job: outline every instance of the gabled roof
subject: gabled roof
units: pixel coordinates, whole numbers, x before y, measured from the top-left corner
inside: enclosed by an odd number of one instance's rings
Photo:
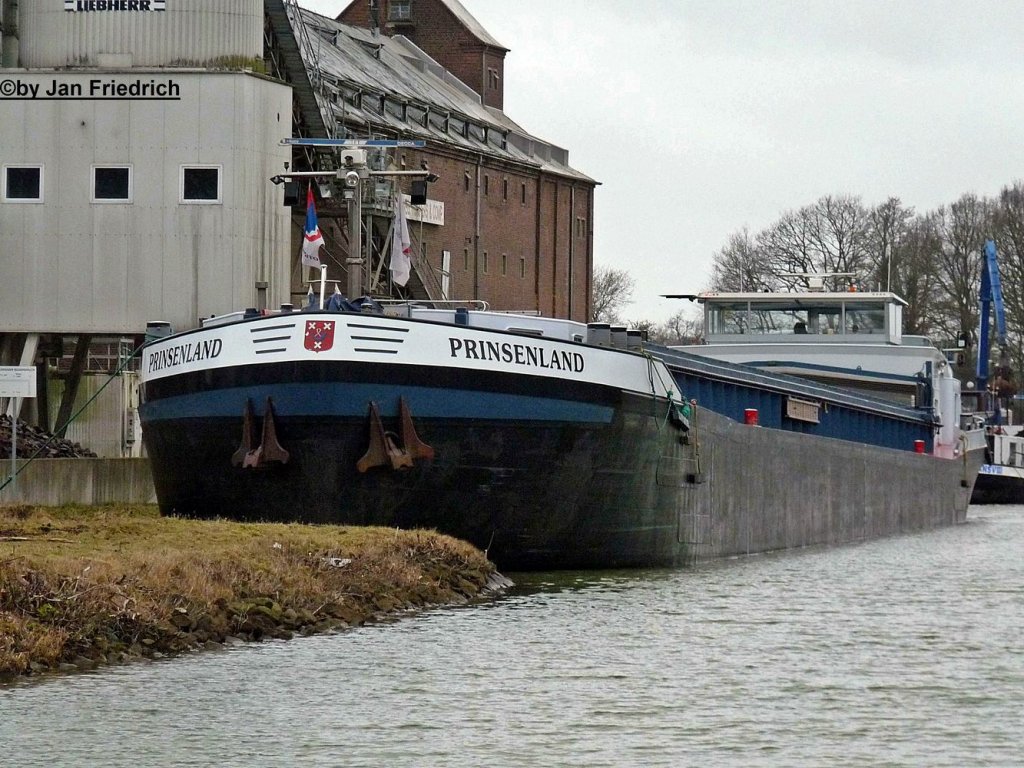
[[[486,45],[495,47],[505,51],[510,50],[502,45],[486,31],[486,30],[464,7],[459,0],[440,0],[459,20],[466,28],[469,32]]]
[[[479,95],[403,36],[388,37],[360,27],[349,26],[307,10],[299,8],[305,30],[295,29],[303,59],[324,106],[343,124],[366,127],[359,137],[386,130],[404,137],[454,145],[544,169],[548,172],[597,183],[568,164],[568,152],[528,133],[499,110],[483,106]]]

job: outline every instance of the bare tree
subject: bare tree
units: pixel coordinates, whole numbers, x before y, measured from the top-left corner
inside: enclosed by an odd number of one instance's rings
[[[619,313],[624,306],[630,302],[635,288],[635,281],[626,271],[607,267],[596,266],[594,270],[592,285],[591,308],[591,321],[602,322],[619,322],[620,318]]]
[[[674,345],[695,344],[700,342],[703,331],[703,316],[692,308],[687,307],[679,310],[666,321],[651,328],[648,332],[650,340],[667,345]]]
[[[941,315],[941,296],[937,276],[937,263],[942,250],[942,242],[938,231],[936,216],[914,217],[908,222],[892,248],[892,290],[907,302],[903,315],[904,332],[911,335],[931,335],[940,326],[938,319]]]
[[[910,225],[914,217],[914,209],[903,206],[899,198],[890,197],[885,202],[874,207],[867,213],[867,246],[872,272],[869,284],[899,294],[901,245],[907,237]]]
[[[996,241],[1003,294],[1007,319],[1008,353],[1011,357],[1013,370],[1019,374],[1015,380],[1019,382],[1024,381],[1024,181],[1018,180],[1013,184],[1002,189],[997,203],[995,215],[996,221],[994,235]]]
[[[869,216],[859,197],[830,195],[822,198],[813,206],[813,222],[812,236],[817,254],[817,267],[823,273],[846,273],[855,285],[870,282],[871,264],[868,232]]]
[[[789,288],[808,288],[810,280],[805,276],[822,271],[816,257],[814,242],[814,216],[812,207],[805,207],[795,212],[787,212],[775,225],[757,235],[757,245],[763,254],[771,273],[778,282]]]
[[[725,291],[753,291],[772,286],[775,281],[771,271],[771,266],[765,257],[764,253],[746,227],[730,236],[727,245],[713,256],[712,279],[711,284],[712,290]]]
[[[986,237],[997,238],[1010,343],[1016,354],[1016,364],[1024,373],[1024,180],[1004,188],[997,201],[967,193],[951,204],[921,215],[893,196],[875,207],[867,209],[856,196],[825,196],[813,204],[783,214],[777,222],[756,234],[744,229],[730,236],[725,246],[713,256],[712,287],[718,290],[803,289],[811,288],[809,275],[833,272],[852,273],[854,282],[871,287],[884,287],[905,298],[904,331],[909,334],[930,336],[940,345],[952,344],[964,333],[976,343],[982,251]],[[671,334],[671,329],[658,329],[658,333]],[[840,288],[843,283],[834,283],[829,287]]]
[[[942,240],[942,247],[938,255],[936,278],[942,297],[938,304],[936,322],[944,339],[956,339],[960,333],[967,333],[977,343],[978,299],[983,244],[993,227],[993,204],[972,194],[966,194],[949,206],[941,206],[936,213],[937,230]]]

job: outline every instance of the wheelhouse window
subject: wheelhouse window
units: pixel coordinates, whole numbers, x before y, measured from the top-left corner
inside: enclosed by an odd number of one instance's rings
[[[122,203],[131,202],[132,198],[131,171],[130,166],[94,166],[92,184],[92,202],[101,202]]]
[[[8,165],[4,164],[3,168],[2,189],[3,202],[26,203],[43,203],[43,165]]]
[[[726,304],[720,303],[706,308],[706,334],[740,334],[745,333],[748,327],[748,302],[735,302]]]
[[[754,334],[759,335],[791,334],[804,335],[880,334],[885,332],[885,306],[883,302],[833,303],[817,303],[805,300],[796,305],[792,302],[717,302],[706,307],[706,326],[708,335]]]
[[[221,166],[183,166],[181,177],[181,197],[180,202],[198,204],[217,204],[222,203]]]

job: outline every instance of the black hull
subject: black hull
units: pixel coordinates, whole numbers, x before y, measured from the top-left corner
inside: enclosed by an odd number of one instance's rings
[[[288,464],[255,470],[231,466],[229,459],[238,447],[241,419],[179,420],[149,424],[145,433],[162,514],[255,521],[323,523],[434,529],[475,544],[505,571],[680,566],[702,559],[863,540],[963,523],[982,450],[952,460],[743,425],[702,410],[685,440],[652,400],[648,413],[622,410],[611,425],[513,425],[506,422],[415,422],[421,438],[435,449],[436,457],[401,472],[379,466],[361,474],[354,467],[369,443],[367,420],[277,418],[278,438],[291,455]]]
[[[416,419],[419,437],[436,451],[434,460],[421,460],[406,471],[377,466],[362,474],[355,466],[368,447],[368,419],[277,418],[277,438],[290,455],[287,463],[255,469],[231,466],[230,459],[239,444],[241,419],[184,419],[147,425],[146,439],[162,514],[256,521],[321,523],[435,529],[473,543],[505,570],[673,566],[689,562],[693,556],[681,527],[678,506],[688,450],[681,442],[681,431],[666,419],[666,404],[650,400],[627,412],[621,409],[611,425],[564,424],[544,425],[480,420],[442,423]]]
[[[1013,476],[1003,476],[987,474],[979,474],[971,499],[971,504],[1024,504],[1024,479]]]

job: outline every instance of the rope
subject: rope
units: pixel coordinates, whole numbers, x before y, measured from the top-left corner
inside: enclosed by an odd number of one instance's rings
[[[671,379],[671,385],[666,383],[662,377],[660,368],[656,365],[654,357],[649,353],[645,351],[643,353],[648,362],[648,373],[652,394],[656,395],[655,380],[656,374],[658,381],[666,391],[669,403],[664,418],[658,428],[660,432],[667,424],[671,418],[674,409],[679,405],[685,405],[685,400],[681,400],[677,405],[675,398],[675,392],[673,387],[675,380]]]

